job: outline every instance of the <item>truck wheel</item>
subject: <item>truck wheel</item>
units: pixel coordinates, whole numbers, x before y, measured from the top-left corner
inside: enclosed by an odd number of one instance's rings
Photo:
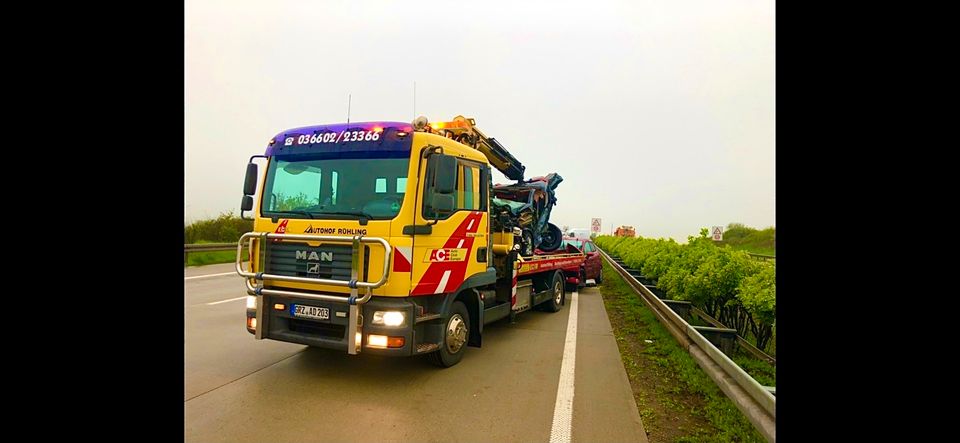
[[[547,301],[543,302],[544,309],[549,312],[556,312],[561,309],[564,296],[564,280],[560,272],[556,272],[552,280],[551,287],[551,297]]]
[[[470,325],[468,312],[464,304],[460,301],[455,301],[451,307],[451,311],[444,330],[444,337],[441,342],[439,350],[428,355],[429,360],[435,365],[446,368],[453,366],[460,362],[466,349],[469,338]]]

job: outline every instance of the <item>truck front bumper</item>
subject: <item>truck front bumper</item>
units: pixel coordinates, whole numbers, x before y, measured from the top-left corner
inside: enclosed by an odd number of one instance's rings
[[[301,344],[348,352],[348,329],[349,306],[343,303],[327,302],[303,298],[268,295],[261,295],[260,299],[264,304],[263,324],[256,324],[257,328],[263,327],[262,338]],[[418,328],[414,327],[416,306],[407,297],[372,297],[368,302],[360,306],[362,318],[358,332],[361,336],[361,353],[392,356],[408,356],[418,354],[417,332]],[[375,311],[398,311],[404,313],[404,323],[398,326],[372,325]],[[292,305],[302,305],[329,309],[329,319],[321,320],[294,316]],[[256,309],[247,309],[247,331],[254,335],[256,331],[250,327],[250,318],[256,318]],[[370,335],[386,337],[388,339],[380,339],[381,344],[371,342]],[[432,348],[420,345],[419,350]],[[387,341],[387,348],[381,345],[383,341]],[[426,336],[421,330],[420,337]],[[402,338],[402,345],[397,345]]]

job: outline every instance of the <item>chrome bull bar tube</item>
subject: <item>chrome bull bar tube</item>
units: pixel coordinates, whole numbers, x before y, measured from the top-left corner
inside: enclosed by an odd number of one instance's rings
[[[242,235],[237,244],[236,272],[245,279],[248,293],[258,297],[256,316],[257,320],[256,339],[262,339],[264,309],[261,295],[274,295],[304,298],[337,303],[345,303],[349,305],[348,334],[348,353],[352,355],[359,353],[361,347],[357,335],[363,324],[363,320],[359,306],[369,301],[372,296],[372,290],[385,284],[388,278],[392,249],[389,243],[383,238],[358,236],[348,237],[304,235],[300,234],[284,234],[261,232],[250,232]],[[246,271],[242,269],[242,258],[241,254],[244,241],[249,239],[249,251],[253,250],[254,237],[261,239],[261,267],[265,257],[265,241],[271,239],[318,242],[352,243],[351,281],[288,276]],[[364,243],[378,243],[385,249],[382,277],[376,282],[359,282],[359,256],[360,246]],[[289,290],[267,289],[262,287],[262,280],[273,280],[348,287],[351,291],[349,297],[320,294]],[[358,297],[360,288],[364,288],[364,296]],[[251,279],[261,282],[256,286],[253,285]]]

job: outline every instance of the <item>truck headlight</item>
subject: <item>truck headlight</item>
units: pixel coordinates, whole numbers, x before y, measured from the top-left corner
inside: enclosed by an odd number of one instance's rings
[[[404,325],[405,321],[406,313],[401,311],[375,311],[372,322],[373,325],[391,326],[392,327]]]
[[[249,309],[256,309],[257,307],[257,297],[255,296],[249,296],[249,294],[246,298],[246,308]]]

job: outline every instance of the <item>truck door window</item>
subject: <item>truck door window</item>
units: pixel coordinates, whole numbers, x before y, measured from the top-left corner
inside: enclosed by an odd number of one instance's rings
[[[475,186],[474,177],[475,176],[473,168],[466,165],[461,165],[463,172],[463,178],[462,182],[463,188],[462,192],[464,196],[462,201],[464,209],[478,209],[474,205],[475,200],[474,195],[474,191],[477,187]]]
[[[483,200],[486,196],[486,192],[482,192],[480,175],[481,165],[475,162],[470,162],[458,161],[457,181],[454,194],[454,212],[461,210],[486,210],[486,205]],[[430,197],[432,190],[429,183],[425,183],[424,188],[423,213],[423,217],[427,219],[431,219],[435,218],[434,210],[430,205]],[[443,219],[448,218],[451,214],[440,213],[436,218]],[[429,162],[428,165],[427,178],[431,174]]]
[[[480,169],[479,165],[469,163],[460,163],[461,175],[462,179],[458,185],[458,193],[462,195],[461,203],[458,207],[459,209],[474,210],[482,209],[483,205],[481,203]]]

